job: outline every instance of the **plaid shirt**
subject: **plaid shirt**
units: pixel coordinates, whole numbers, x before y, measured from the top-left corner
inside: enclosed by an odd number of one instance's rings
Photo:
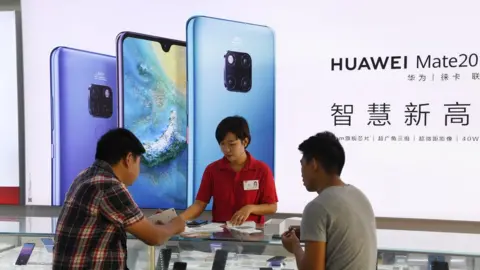
[[[122,270],[127,268],[126,263],[127,253],[125,228],[143,219],[143,214],[124,185],[116,178],[110,165],[105,162],[97,160],[92,166],[80,173],[74,181],[68,192],[57,223],[53,259],[53,270],[68,269],[80,269],[84,270],[109,269]]]

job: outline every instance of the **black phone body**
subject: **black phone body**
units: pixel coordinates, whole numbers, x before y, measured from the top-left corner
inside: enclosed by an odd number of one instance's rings
[[[161,249],[161,250],[158,257],[156,267],[155,269],[158,270],[167,270],[171,259],[172,251],[171,249],[167,248],[163,249]]]
[[[175,262],[173,266],[173,270],[186,270],[187,268],[187,263],[185,262]]]
[[[273,257],[268,259],[267,262],[278,261],[283,261],[287,258],[284,256],[275,256]]]
[[[226,264],[228,257],[228,251],[224,250],[217,250],[215,253],[213,264],[212,266],[212,270],[224,270],[226,266]]]
[[[206,220],[195,220],[187,222],[187,226],[190,227],[196,227],[204,225],[208,223],[208,221]]]

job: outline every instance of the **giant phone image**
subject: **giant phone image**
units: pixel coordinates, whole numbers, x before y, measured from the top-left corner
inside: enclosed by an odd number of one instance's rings
[[[117,127],[118,120],[117,112],[116,63],[115,57],[66,47],[57,47],[52,52],[50,58],[51,92],[51,132],[52,160],[51,164],[52,174],[52,205],[57,206],[63,205],[67,193],[73,181],[80,172],[90,166],[95,160],[96,145],[99,138],[110,129]]]
[[[142,156],[140,174],[138,179],[129,189],[134,199],[141,208],[166,208],[185,209],[187,205],[187,171],[188,167],[187,140],[186,57],[186,46],[185,42],[130,32],[122,32],[117,37],[117,75],[119,90],[119,126],[129,129],[138,137],[146,149],[146,153]]]
[[[189,199],[193,199],[199,188],[203,173],[208,164],[223,157],[223,155],[215,138],[215,131],[217,126],[223,118],[236,115],[242,116],[248,121],[252,138],[247,150],[256,158],[266,163],[274,173],[275,123],[275,40],[273,30],[269,27],[247,23],[201,16],[191,17],[187,24],[187,45],[188,105],[189,145],[189,177],[193,182],[193,186],[189,190]],[[207,209],[212,209],[210,203]]]

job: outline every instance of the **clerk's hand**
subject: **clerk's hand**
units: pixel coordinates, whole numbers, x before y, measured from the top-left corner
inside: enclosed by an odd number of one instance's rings
[[[246,205],[236,212],[232,217],[230,221],[232,225],[237,226],[243,224],[248,217],[249,217],[253,210],[254,205]]]

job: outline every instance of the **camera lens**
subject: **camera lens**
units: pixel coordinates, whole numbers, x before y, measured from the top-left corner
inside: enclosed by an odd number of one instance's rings
[[[235,63],[235,59],[234,55],[230,54],[229,54],[225,57],[227,58],[227,62],[229,65],[233,65]]]
[[[251,58],[248,54],[244,54],[243,56],[242,54],[241,62],[242,66],[246,68],[250,67],[251,63]]]
[[[251,86],[251,82],[250,78],[246,77],[243,77],[241,81],[241,86],[242,90],[250,90]]]
[[[162,47],[165,52],[168,52],[170,49],[170,45],[165,43],[161,45],[163,46]]]
[[[226,77],[225,85],[227,88],[228,89],[233,89],[235,87],[236,83],[236,81],[234,77],[230,75]]]
[[[105,98],[109,98],[110,97],[110,93],[109,89],[105,89],[104,92]]]

